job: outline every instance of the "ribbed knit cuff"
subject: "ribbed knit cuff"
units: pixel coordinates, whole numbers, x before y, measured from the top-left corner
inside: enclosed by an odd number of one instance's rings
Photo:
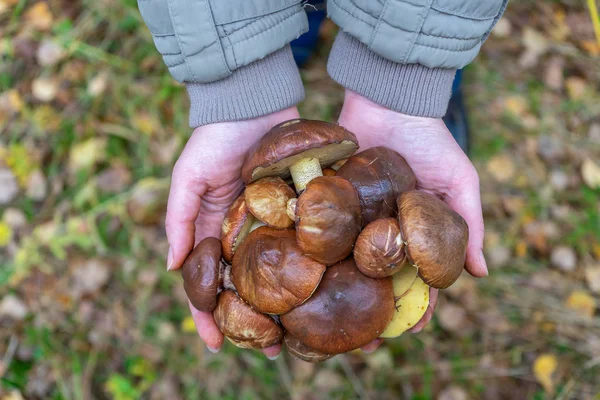
[[[337,36],[330,54],[327,67],[328,72],[333,79],[346,88],[356,92],[376,103],[395,111],[415,116],[439,118],[445,115],[451,94],[452,85],[456,70],[441,68],[428,68],[418,64],[402,64],[391,61],[369,50],[367,46],[344,32],[340,32]]]
[[[219,81],[208,83],[190,83],[186,85],[191,104],[189,121],[191,128],[213,123],[246,120],[270,114],[295,105],[304,98],[304,90],[299,72],[294,60],[290,46],[286,47],[264,58],[234,71],[232,75]]]

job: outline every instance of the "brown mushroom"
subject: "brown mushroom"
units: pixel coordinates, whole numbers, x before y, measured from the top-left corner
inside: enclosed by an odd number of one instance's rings
[[[234,292],[230,290],[225,290],[219,294],[218,303],[213,313],[214,320],[220,331],[235,345],[242,348],[258,349],[272,346],[278,343],[282,340],[283,332],[280,326],[270,317],[254,310],[247,304]]]
[[[403,192],[415,189],[416,185],[416,178],[412,170],[401,155],[390,149],[383,147],[374,147],[353,156],[338,170],[337,175],[350,181],[358,192],[361,204],[363,217],[363,226],[377,219],[397,216],[396,198]]]
[[[284,314],[280,318],[285,329],[307,347],[324,354],[337,354],[347,352],[363,346],[378,338],[391,320],[394,312],[394,296],[391,278],[375,279],[363,275],[356,267],[351,257],[328,268],[319,286],[311,298],[301,305]]]
[[[285,179],[291,174],[297,192],[300,193],[313,178],[322,175],[322,168],[327,167],[339,160],[348,157],[355,152],[358,147],[358,143],[355,135],[342,127],[338,125],[325,122],[302,119],[296,119],[281,123],[272,128],[249,152],[242,169],[242,178],[246,184],[250,183],[267,176],[279,176]]]
[[[188,256],[185,261],[182,268],[182,275],[184,283],[184,288],[189,300],[195,308],[200,311],[209,312],[213,311],[217,304],[217,294],[221,286],[224,271],[221,262],[221,243],[217,238],[209,237],[199,243]]]
[[[248,208],[255,218],[274,228],[289,228],[293,226],[293,221],[287,216],[286,209],[288,200],[296,197],[294,190],[286,184],[284,180],[279,177],[266,177],[248,185],[245,190],[245,202]]]
[[[324,361],[334,356],[330,354],[325,354],[312,349],[306,346],[300,342],[297,338],[287,332],[284,337],[284,342],[286,346],[288,351],[291,355],[304,361],[310,362],[314,363]]]
[[[248,208],[245,199],[245,195],[243,192],[233,203],[228,210],[223,221],[221,234],[222,250],[224,260],[230,263],[236,250],[250,231],[255,219]]]
[[[335,170],[331,168],[326,168],[322,170],[323,176],[336,176],[336,170]]]
[[[400,195],[398,199],[399,219],[402,236],[406,242],[407,256],[410,262],[418,268],[420,276],[427,285],[440,289],[445,289],[454,283],[461,274],[465,263],[468,238],[468,227],[464,219],[444,202],[433,195],[417,191],[409,191]]]
[[[248,235],[235,254],[232,267],[232,280],[240,296],[254,308],[261,312],[271,314],[282,314],[301,304],[310,297],[318,285],[325,270],[324,265],[304,255],[296,242],[296,233],[293,229],[282,230],[265,227],[260,227]]]
[[[351,252],[355,241],[360,231],[361,223],[361,211],[358,196],[352,185],[345,179],[338,177],[318,177],[311,181],[307,186],[305,191],[299,197],[295,205],[291,201],[288,208],[289,213],[295,213],[296,228],[298,244],[306,255],[326,265],[331,265],[346,258]]]
[[[394,218],[385,218],[376,220],[368,224],[359,235],[356,241],[354,249],[354,259],[359,270],[364,274],[373,278],[381,278],[391,276],[408,264],[406,258],[405,247],[399,225],[398,221]]]

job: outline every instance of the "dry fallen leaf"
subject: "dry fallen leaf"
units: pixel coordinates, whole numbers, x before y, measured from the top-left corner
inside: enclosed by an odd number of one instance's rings
[[[0,168],[0,186],[3,190],[0,190],[0,205],[7,204],[14,200],[18,194],[19,188],[17,180],[15,176],[10,169]]]
[[[4,317],[19,321],[23,320],[26,316],[28,312],[28,308],[24,302],[13,294],[4,295],[0,303],[0,318]]]
[[[533,372],[536,379],[544,389],[547,393],[554,393],[554,383],[552,379],[552,375],[556,370],[558,364],[557,360],[555,356],[550,354],[541,354],[535,361],[533,367]]]
[[[576,266],[577,260],[576,254],[574,250],[570,247],[566,246],[557,246],[552,250],[551,257],[551,261],[552,265],[556,267],[565,272],[570,272],[574,270]]]
[[[571,100],[581,100],[585,95],[588,84],[583,78],[577,77],[570,77],[566,79],[566,86],[568,95]]]
[[[52,101],[56,96],[58,89],[58,85],[55,79],[47,78],[37,78],[32,83],[32,93],[35,98],[40,101],[47,102]]]
[[[492,32],[493,35],[501,38],[505,38],[509,36],[511,34],[512,30],[512,26],[509,19],[507,18],[501,18],[497,23],[494,28]]]
[[[591,295],[584,291],[580,290],[576,290],[567,298],[566,302],[566,306],[581,315],[585,317],[592,318],[595,312],[596,305],[596,301]]]
[[[587,266],[585,269],[585,275],[588,286],[592,292],[596,293],[600,293],[600,264],[593,266]]]
[[[503,154],[494,157],[488,161],[487,166],[487,171],[498,181],[502,183],[506,183],[510,181],[513,177],[515,173],[515,166],[513,161],[510,156]]]
[[[48,39],[44,39],[41,43],[37,50],[36,57],[39,64],[43,66],[52,66],[54,65],[64,58],[66,54],[63,48],[55,42]]]
[[[590,159],[589,158],[584,161],[582,165],[581,172],[583,180],[587,186],[593,189],[600,188],[600,166]]]
[[[9,244],[11,240],[13,235],[13,231],[11,227],[8,223],[1,221],[0,222],[0,247],[3,247]]]
[[[25,14],[25,18],[30,25],[39,30],[45,31],[50,29],[52,25],[53,21],[53,17],[48,6],[48,3],[44,1],[35,4],[27,10]]]
[[[96,76],[90,80],[89,85],[88,83],[87,91],[90,96],[95,97],[102,95],[105,91],[107,86],[108,81],[108,77],[106,73],[101,73]]]
[[[565,62],[564,58],[556,56],[547,61],[544,76],[544,83],[552,89],[557,90],[561,90],[564,82],[563,73]]]
[[[104,159],[106,155],[106,142],[105,138],[101,138],[95,137],[76,144],[71,147],[69,162],[69,169],[74,172],[82,169],[86,169],[91,167],[98,162]]]
[[[453,385],[442,390],[437,398],[439,400],[468,400],[469,397],[466,391],[459,386]]]

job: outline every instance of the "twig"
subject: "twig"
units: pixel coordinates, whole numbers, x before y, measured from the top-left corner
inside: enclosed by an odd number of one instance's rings
[[[293,398],[293,387],[292,378],[286,363],[285,364],[283,353],[276,361],[276,365],[284,386],[288,392],[291,398]]]
[[[567,399],[568,394],[573,390],[576,384],[576,381],[572,378],[571,378],[564,387],[564,388],[561,392],[556,398],[555,400],[563,400]]]
[[[367,399],[369,398],[358,376],[354,372],[348,361],[347,355],[341,355],[338,360],[340,364],[352,386],[355,392],[359,399]]]
[[[15,335],[11,335],[7,349],[5,354],[2,360],[0,371],[0,377],[3,377],[5,373],[8,369],[11,363],[15,353],[18,346],[18,339]]]
[[[600,45],[600,18],[599,16],[597,6],[596,8],[595,0],[587,0],[588,7],[590,12],[590,15],[592,22],[596,38],[598,45]]]

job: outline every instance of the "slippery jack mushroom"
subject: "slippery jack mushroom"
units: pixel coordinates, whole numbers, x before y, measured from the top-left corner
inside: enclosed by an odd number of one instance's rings
[[[276,228],[282,229],[292,227],[294,223],[288,216],[286,209],[288,200],[297,197],[294,191],[281,177],[266,177],[248,185],[244,192],[245,203],[253,216],[267,225]]]
[[[415,189],[416,185],[416,178],[412,170],[403,157],[396,152],[385,147],[373,147],[349,158],[338,171],[336,175],[350,181],[357,191],[360,199],[364,226],[377,219],[397,216],[396,198],[403,192]]]
[[[242,192],[240,196],[234,201],[228,210],[223,221],[221,233],[222,254],[223,258],[226,262],[231,263],[236,250],[250,232],[255,229],[264,224],[253,216],[249,209],[245,199],[245,192]]]
[[[409,191],[400,195],[397,201],[399,213],[399,221],[403,239],[406,241],[406,255],[411,264],[417,267],[419,276],[429,286],[440,289],[444,289],[452,285],[460,276],[464,268],[468,238],[469,234],[467,225],[464,219],[444,202],[433,195],[418,191]]]
[[[351,257],[328,268],[314,294],[303,304],[280,316],[280,320],[287,332],[296,338],[305,346],[317,352],[330,355],[340,354],[362,347],[381,335],[393,317],[394,309],[394,296],[391,278],[373,279],[362,274],[356,267]]]
[[[319,284],[326,267],[322,264],[303,254],[296,241],[296,232],[292,229],[281,230],[263,226],[251,232],[237,250],[233,258],[232,271],[232,280],[240,296],[256,310],[268,314],[282,314],[303,303],[311,296]]]
[[[242,169],[242,178],[246,184],[268,176],[279,176],[285,179],[291,175],[297,192],[301,193],[309,182],[316,177],[323,175],[322,168],[327,167],[342,159],[347,158],[358,149],[358,142],[354,134],[338,125],[320,121],[301,119],[295,119],[275,125],[249,152]]]
[[[185,261],[182,268],[182,276],[184,283],[184,289],[189,300],[194,307],[199,311],[210,312],[214,310],[217,305],[217,294],[223,289],[232,287],[230,279],[230,268],[221,262],[221,243],[217,238],[209,237],[201,241],[188,256]]]
[[[253,309],[247,304],[232,290],[225,290],[219,294],[217,307],[213,310],[213,316],[216,324],[220,331],[237,347],[251,349],[257,349],[269,347],[278,343],[282,340],[283,332],[280,326],[269,316],[260,313]]]
[[[292,198],[288,203],[287,210],[289,217],[295,219],[298,244],[306,255],[326,265],[332,265],[344,259],[351,253],[362,224],[360,204],[356,191],[348,181],[336,176],[326,176],[313,179],[296,201]]]
[[[356,241],[354,249],[354,259],[359,270],[364,274],[373,278],[380,278],[392,276],[407,264],[405,246],[397,219],[393,218],[385,218],[376,220],[368,224],[359,235]]]
[[[314,363],[324,361],[334,356],[330,354],[325,354],[312,349],[306,346],[295,337],[288,332],[284,335],[284,343],[289,353],[293,356],[304,361],[310,362]]]

